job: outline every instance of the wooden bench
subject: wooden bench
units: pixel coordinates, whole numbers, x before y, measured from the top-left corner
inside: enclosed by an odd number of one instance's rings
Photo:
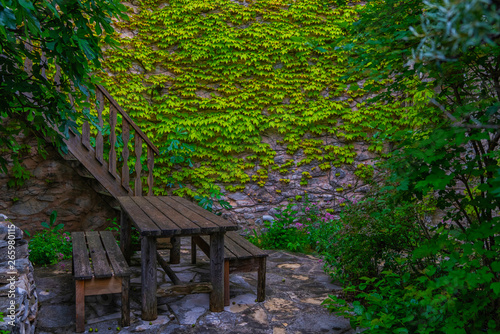
[[[126,261],[111,232],[107,231],[98,232],[94,231],[90,232],[72,232],[73,254],[73,274],[75,279],[76,297],[76,332],[83,332],[85,329],[85,296],[117,293],[121,293],[121,325],[125,327],[130,325],[129,287],[130,283],[130,271]]]
[[[265,301],[266,261],[268,254],[254,245],[234,231],[229,231],[225,233],[224,244],[224,305],[228,306],[230,302],[229,285],[229,273],[236,272],[249,272],[258,271],[257,296],[257,302]],[[209,241],[208,237],[200,236],[192,236],[191,253],[192,263],[196,264],[196,246],[199,246],[202,251],[209,257],[210,251]]]

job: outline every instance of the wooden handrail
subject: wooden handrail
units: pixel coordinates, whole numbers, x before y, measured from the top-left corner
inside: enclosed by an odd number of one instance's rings
[[[158,149],[142,131],[132,119],[114,99],[104,87],[100,85],[96,85],[96,91],[95,100],[87,97],[87,103],[91,102],[96,108],[98,124],[91,130],[89,121],[85,120],[82,126],[80,139],[78,140],[103,168],[106,166],[109,173],[122,188],[128,193],[137,196],[142,196],[142,165],[141,161],[142,153],[142,145],[146,143],[146,161],[148,172],[146,179],[148,187],[146,195],[153,196],[153,182],[154,156],[160,154]],[[103,129],[104,123],[103,116],[104,107],[106,103],[105,99],[109,101],[109,120],[110,132],[106,148],[109,144],[109,151],[108,162],[104,158],[104,136]],[[135,133],[134,151],[135,159],[135,178],[133,182],[135,190],[131,189],[128,161],[130,156],[129,144],[131,135],[131,127]],[[116,145],[118,139],[117,130],[119,131],[118,117],[117,117],[118,112],[122,117],[121,122],[121,134],[124,146],[121,153],[121,160],[117,161],[118,157]],[[57,87],[60,83],[61,77],[61,68],[56,64],[56,70],[53,79]],[[26,71],[31,74],[32,68],[32,62],[27,58],[24,65]],[[41,56],[41,62],[47,65],[47,59],[43,53]],[[73,97],[70,93],[69,97],[71,104],[75,103]],[[41,74],[45,75],[44,67]],[[59,86],[56,90],[60,91]]]
[[[109,93],[104,87],[100,85],[96,85],[96,86],[104,95],[110,102],[113,106],[128,122],[133,128],[136,132],[136,133],[140,135],[148,147],[152,147],[151,148],[158,156],[160,153],[158,149],[134,122],[130,117],[113,98]]]

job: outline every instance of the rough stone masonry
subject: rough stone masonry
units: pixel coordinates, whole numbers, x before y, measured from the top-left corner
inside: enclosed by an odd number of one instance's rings
[[[11,222],[6,220],[7,216],[0,214],[0,310],[3,314],[4,321],[0,323],[0,330],[6,330],[13,334],[33,334],[35,331],[36,319],[38,312],[38,299],[34,277],[34,269],[28,258],[28,242],[23,239],[23,232]]]

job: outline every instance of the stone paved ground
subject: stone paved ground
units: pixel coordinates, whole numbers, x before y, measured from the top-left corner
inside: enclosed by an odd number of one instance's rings
[[[273,251],[269,254],[267,268],[266,301],[255,303],[257,277],[257,273],[237,273],[230,275],[231,303],[223,312],[213,313],[208,310],[209,301],[208,294],[195,294],[184,296],[163,296],[163,288],[170,286],[170,281],[160,267],[158,274],[158,319],[151,322],[143,321],[140,317],[140,270],[138,253],[134,256],[132,264],[133,273],[131,283],[131,323],[129,327],[117,329],[120,317],[120,298],[119,294],[86,297],[86,331],[98,329],[98,333],[130,333],[134,332],[157,333],[205,333],[209,334],[250,333],[274,334],[297,333],[329,333],[342,334],[353,333],[348,320],[331,315],[320,304],[328,294],[341,288],[331,284],[318,259],[312,256]],[[36,333],[73,333],[75,328],[75,294],[70,261],[54,266],[45,268],[35,267],[35,277],[40,304]],[[209,266],[207,258],[199,252],[197,265],[190,265],[189,238],[183,238],[181,265],[171,265],[183,282],[201,282],[208,281]]]

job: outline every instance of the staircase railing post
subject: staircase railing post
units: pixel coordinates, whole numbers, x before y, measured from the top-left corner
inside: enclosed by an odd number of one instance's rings
[[[123,118],[122,131],[123,148],[122,152],[123,162],[121,177],[122,182],[122,186],[128,191],[130,190],[130,186],[129,183],[130,179],[129,174],[128,160],[129,156],[129,150],[128,145],[130,137],[130,127],[128,122],[124,119]]]
[[[115,107],[111,105],[110,106],[109,116],[110,122],[110,133],[109,138],[110,142],[109,161],[109,172],[116,178],[117,173],[116,172],[116,157],[117,159],[115,144],[116,146],[116,133],[117,115],[117,111]]]
[[[102,165],[104,161],[103,156],[103,135],[102,133],[104,124],[103,121],[102,113],[104,108],[104,99],[103,94],[100,89],[96,89],[96,98],[99,127],[97,130],[96,142],[95,155],[96,158]]]
[[[154,180],[153,176],[154,164],[154,153],[152,148],[148,145],[147,157],[148,177],[147,179],[148,183],[148,192],[147,196],[153,196],[153,190]]]
[[[142,196],[142,183],[141,179],[142,167],[141,161],[142,151],[142,138],[136,134],[135,139],[135,151],[136,159],[135,168],[136,172],[135,183],[135,188],[134,190],[135,196]]]

